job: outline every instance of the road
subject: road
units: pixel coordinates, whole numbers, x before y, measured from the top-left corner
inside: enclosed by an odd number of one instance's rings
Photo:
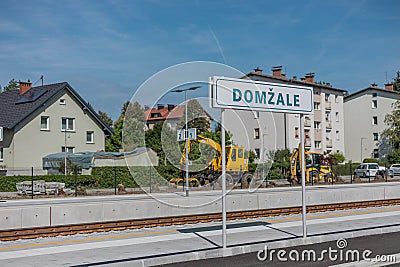
[[[391,206],[307,214],[307,227],[308,237],[306,241],[302,237],[301,215],[293,215],[232,221],[228,222],[228,246],[226,250],[221,249],[221,222],[140,229],[102,233],[97,233],[4,242],[0,242],[0,266],[38,266],[42,267],[49,266],[150,266],[181,262],[172,266],[264,266],[271,263],[270,259],[263,261],[257,260],[257,251],[263,250],[259,257],[265,256],[264,249],[268,245],[268,256],[271,255],[274,266],[293,266],[293,262],[278,262],[277,254],[283,257],[279,248],[286,248],[286,257],[295,253],[302,255],[302,251],[314,249],[317,259],[324,255],[321,261],[315,263],[307,261],[296,262],[296,266],[324,266],[341,263],[337,261],[331,261],[327,254],[321,254],[324,249],[338,250],[337,239],[346,239],[348,245],[340,251],[352,251],[356,249],[361,253],[369,248],[374,254],[366,256],[382,255],[400,253],[400,212],[400,206]],[[193,262],[189,261],[197,259],[208,259]],[[238,256],[220,258],[228,255]],[[296,248],[305,244],[314,244]],[[271,249],[275,249],[274,255]],[[400,264],[400,254],[398,258]]]

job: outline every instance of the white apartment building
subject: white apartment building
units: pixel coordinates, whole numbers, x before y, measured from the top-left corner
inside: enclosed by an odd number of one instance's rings
[[[390,152],[390,146],[387,141],[381,138],[381,134],[385,127],[384,119],[386,115],[392,111],[392,105],[399,97],[399,93],[393,90],[393,84],[386,84],[384,89],[378,88],[376,84],[373,84],[369,87],[346,96],[344,100],[345,126],[345,142],[346,160],[351,160],[355,162],[360,162],[365,158],[376,158],[380,160],[385,160],[387,153]]]
[[[343,99],[346,90],[335,88],[328,83],[325,84],[315,83],[314,78],[314,73],[309,73],[298,81],[296,76],[289,79],[282,72],[282,66],[272,67],[272,75],[265,74],[258,68],[253,72],[248,73],[244,78],[261,81],[314,87],[314,110],[312,114],[305,116],[305,145],[307,149],[320,153],[345,152],[344,141],[344,122]],[[300,142],[300,124],[299,115],[264,112],[257,112],[226,110],[225,114],[225,126],[233,135],[233,142],[246,148],[255,151],[259,157],[259,161],[265,161],[268,151],[272,150],[288,148],[291,150],[297,148]],[[262,155],[262,151],[266,152]]]

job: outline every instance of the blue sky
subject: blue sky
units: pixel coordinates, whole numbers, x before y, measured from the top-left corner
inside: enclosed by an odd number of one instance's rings
[[[390,80],[400,68],[400,1],[395,0],[337,1],[143,1],[4,1],[0,2],[0,83],[3,87],[11,79],[37,81],[43,73],[46,83],[67,81],[88,101],[98,110],[104,111],[116,119],[124,102],[130,99],[135,90],[147,79],[155,73],[175,64],[198,60],[213,61],[226,64],[246,73],[258,66],[269,74],[273,65],[283,65],[286,75],[302,77],[306,72],[315,72],[317,81],[331,82],[334,87],[345,89],[351,92],[364,88],[375,81],[381,87],[386,81],[386,75]]]

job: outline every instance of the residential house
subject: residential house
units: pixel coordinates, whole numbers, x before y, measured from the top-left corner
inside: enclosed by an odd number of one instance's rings
[[[320,153],[324,153],[339,152],[344,153],[345,149],[344,144],[344,125],[343,98],[346,90],[332,87],[330,83],[318,83],[314,81],[315,73],[308,73],[305,77],[298,80],[296,76],[288,78],[282,72],[282,66],[272,67],[272,75],[265,74],[259,67],[242,78],[259,81],[312,87],[314,92],[314,110],[312,114],[305,116],[305,143],[306,149]],[[300,140],[300,122],[299,115],[267,112],[258,112],[226,110],[225,114],[226,127],[233,135],[233,139],[234,143],[241,145],[256,152],[260,161],[264,161],[266,156],[267,151],[287,148],[291,150],[298,147]],[[261,156],[261,151],[265,152]]]
[[[6,165],[10,175],[13,170],[23,170],[31,167],[42,168],[42,157],[55,152],[96,151],[104,150],[106,136],[112,134],[113,130],[106,124],[86,101],[66,82],[34,87],[29,82],[20,82],[19,90],[4,91],[0,95],[0,126],[3,130],[3,137],[0,143],[0,165]]]
[[[386,115],[392,111],[392,105],[399,97],[399,93],[393,90],[393,84],[386,84],[384,89],[379,87],[374,83],[369,87],[346,96],[344,100],[345,126],[345,143],[346,159],[356,162],[360,162],[365,158],[375,158],[383,161],[391,148],[387,140],[381,135],[385,127],[384,119]]]
[[[176,129],[176,127],[180,120],[184,115],[185,106],[177,106],[170,104],[166,106],[162,105],[163,104],[158,104],[156,108],[153,108],[145,107],[145,111],[144,109],[146,120],[146,125],[148,129],[153,129],[154,125],[159,122],[163,122],[167,120],[167,125],[172,129]]]
[[[156,108],[151,108],[145,107],[146,125],[148,129],[153,129],[154,125],[159,122],[165,122],[168,127],[174,130],[176,130],[179,123],[184,116],[185,112],[185,105],[181,105],[177,106],[170,104],[166,105],[158,104]],[[208,122],[211,124],[212,118],[204,109],[204,113]],[[194,120],[193,114],[189,108],[188,117],[188,121]]]

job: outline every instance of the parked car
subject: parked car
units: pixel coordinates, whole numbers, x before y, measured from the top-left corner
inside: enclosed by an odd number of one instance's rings
[[[389,174],[392,178],[396,175],[400,175],[400,164],[392,164],[389,169]]]
[[[379,165],[376,163],[362,163],[355,169],[354,174],[355,175],[365,178],[370,177],[375,177],[377,174],[379,170]]]

